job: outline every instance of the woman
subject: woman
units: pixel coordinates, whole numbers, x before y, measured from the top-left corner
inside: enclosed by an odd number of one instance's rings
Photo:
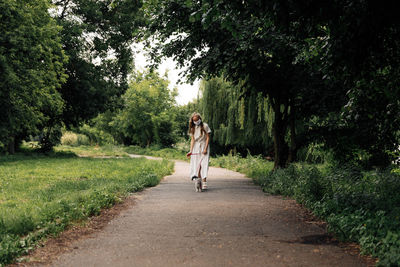
[[[200,114],[194,112],[189,121],[189,132],[191,139],[190,152],[186,155],[191,158],[190,165],[190,176],[192,180],[195,178],[202,178],[202,189],[207,189],[207,179],[209,160],[210,149],[209,145],[210,135],[211,131],[208,125],[202,121]]]

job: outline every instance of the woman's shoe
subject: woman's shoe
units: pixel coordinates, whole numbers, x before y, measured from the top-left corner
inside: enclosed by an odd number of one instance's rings
[[[207,182],[202,182],[202,190],[206,190],[207,188]]]

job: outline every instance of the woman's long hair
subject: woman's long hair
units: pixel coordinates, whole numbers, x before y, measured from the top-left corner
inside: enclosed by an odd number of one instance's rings
[[[203,121],[200,114],[196,112],[194,112],[191,116],[189,122],[189,135],[194,135],[195,130],[195,126],[196,126],[193,121],[193,119],[195,116],[198,117],[201,121],[200,125],[199,125],[201,129],[201,134],[202,136],[204,132],[205,133]]]

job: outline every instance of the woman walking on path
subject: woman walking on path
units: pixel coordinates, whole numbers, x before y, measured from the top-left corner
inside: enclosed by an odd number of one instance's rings
[[[206,180],[208,172],[209,162],[210,149],[209,144],[211,130],[207,124],[202,121],[200,114],[194,112],[189,121],[189,132],[191,139],[190,151],[187,155],[190,159],[190,176],[192,180],[195,178],[202,178],[202,189],[207,189],[207,182]]]

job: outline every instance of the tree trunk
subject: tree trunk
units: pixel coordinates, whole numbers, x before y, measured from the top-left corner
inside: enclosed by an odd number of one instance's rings
[[[286,167],[286,158],[287,160],[285,137],[287,126],[287,119],[285,115],[287,112],[287,106],[282,113],[280,109],[281,104],[277,101],[278,102],[273,105],[274,111],[273,137],[274,141],[274,169],[282,168]]]
[[[15,138],[13,137],[11,137],[9,142],[8,145],[8,153],[11,154],[15,154]]]
[[[297,148],[296,139],[295,119],[295,115],[294,112],[293,107],[291,107],[289,119],[290,135],[290,144],[289,153],[288,157],[287,164],[289,164],[295,161],[296,159]]]

